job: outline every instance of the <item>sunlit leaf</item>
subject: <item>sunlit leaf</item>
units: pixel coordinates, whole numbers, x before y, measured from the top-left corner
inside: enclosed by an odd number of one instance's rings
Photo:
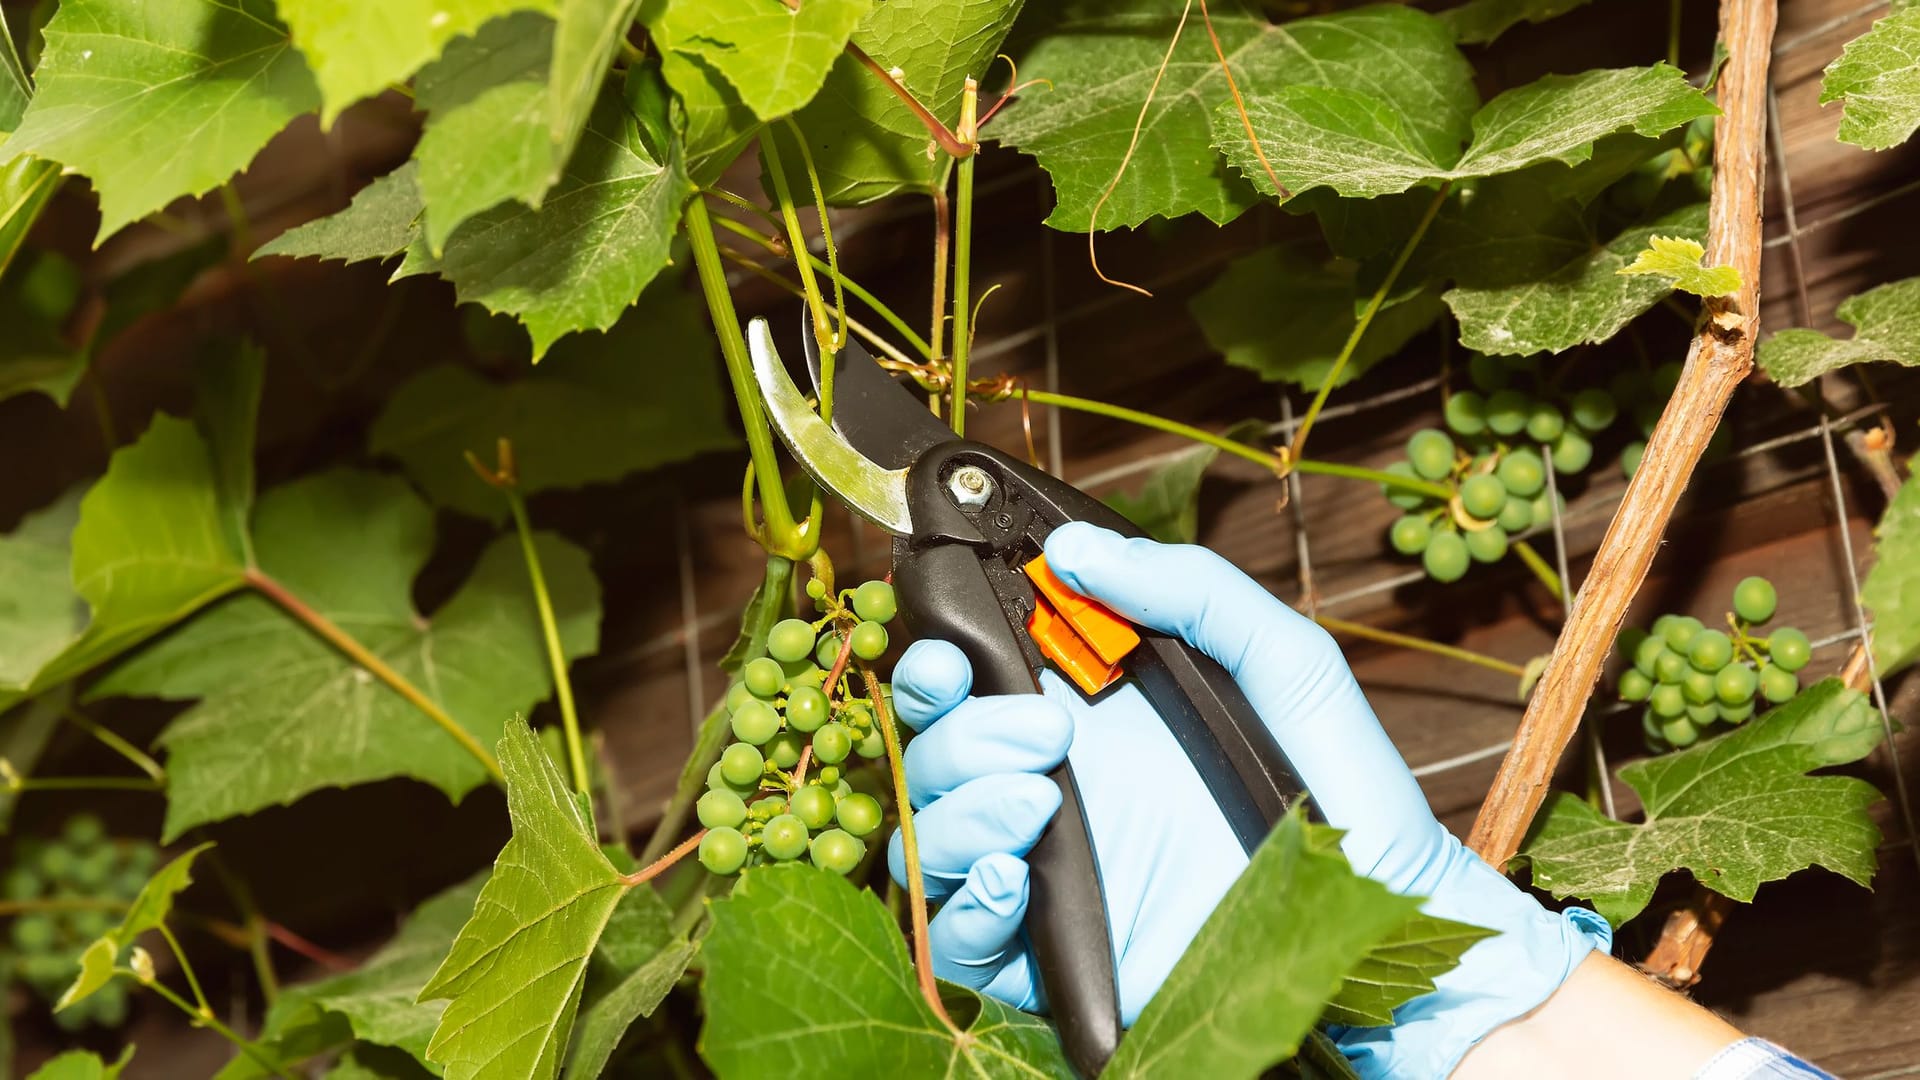
[[[1538,23],[1557,17],[1587,4],[1593,0],[1468,0],[1438,13],[1454,31],[1457,40],[1464,44],[1487,44],[1520,22]]]
[[[1844,112],[1838,134],[1840,141],[1878,151],[1905,142],[1920,125],[1920,6],[1897,7],[1862,36],[1848,43],[1840,56],[1826,68],[1820,103],[1844,101]]]
[[[209,841],[191,848],[160,868],[140,889],[119,924],[91,944],[82,955],[82,972],[55,1004],[55,1010],[64,1009],[88,997],[111,979],[120,954],[133,944],[140,935],[161,927],[170,914],[176,895],[192,883],[191,871],[197,855],[214,845]]]
[[[1688,238],[1653,235],[1634,261],[1616,272],[1623,275],[1650,275],[1665,278],[1677,289],[1702,297],[1732,296],[1741,286],[1741,279],[1737,270],[1730,266],[1707,267],[1703,265],[1705,251],[1701,244]]]
[[[1848,298],[1836,308],[1836,318],[1856,328],[1851,338],[1835,338],[1815,329],[1793,328],[1780,331],[1759,345],[1757,363],[1779,385],[1791,388],[1809,383],[1824,373],[1858,363],[1885,362],[1911,366],[1920,365],[1920,276],[1886,284]]]
[[[866,14],[874,0],[810,0],[791,8],[777,0],[667,0],[664,12],[649,24],[662,50],[695,56],[720,73],[749,108],[765,121],[797,111],[816,95],[860,19]],[[673,84],[676,72],[668,71],[669,82]]]

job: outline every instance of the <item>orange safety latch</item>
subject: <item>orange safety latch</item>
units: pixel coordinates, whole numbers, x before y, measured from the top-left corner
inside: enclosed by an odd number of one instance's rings
[[[1127,621],[1096,601],[1068,589],[1049,568],[1043,555],[1025,564],[1024,569],[1036,589],[1034,610],[1028,621],[1029,634],[1047,658],[1059,666],[1088,694],[1097,694],[1121,676],[1120,661],[1141,641],[1139,636]]]

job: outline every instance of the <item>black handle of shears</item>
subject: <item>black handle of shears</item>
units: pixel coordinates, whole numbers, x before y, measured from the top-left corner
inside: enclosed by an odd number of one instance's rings
[[[985,445],[955,441],[929,449],[909,470],[908,493],[915,534],[895,541],[894,584],[907,625],[916,637],[938,637],[956,643],[972,664],[975,694],[1037,693],[1042,659],[1025,631],[1032,600],[1019,568],[1053,527],[1079,519],[1139,537],[1141,530],[1080,490]],[[1027,927],[1043,987],[1069,1060],[1085,1076],[1097,1075],[1117,1046],[1122,1031],[1111,933],[1091,833],[1071,766],[1064,763],[1050,775],[1061,788],[1062,809],[1026,858],[1032,871]],[[1239,687],[1220,665],[1179,639],[1140,628],[1142,640],[1125,665],[1188,756],[1247,852],[1252,852],[1302,789],[1289,762]],[[994,481],[996,495],[985,507],[962,509],[948,492],[946,478],[965,464],[983,468]]]

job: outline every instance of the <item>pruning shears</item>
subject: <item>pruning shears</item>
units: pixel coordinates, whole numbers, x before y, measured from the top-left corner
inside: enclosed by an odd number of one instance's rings
[[[1038,675],[1051,659],[1090,697],[1130,674],[1186,753],[1249,855],[1304,791],[1291,764],[1231,676],[1218,663],[1176,638],[1132,626],[1097,603],[1069,591],[1045,568],[1041,545],[1054,529],[1069,521],[1086,521],[1135,537],[1143,532],[1093,496],[989,446],[957,437],[856,343],[849,341],[834,358],[832,425],[822,420],[789,377],[765,319],[754,319],[747,331],[753,367],[773,427],[810,477],[893,537],[893,583],[906,628],[916,637],[939,637],[957,645],[971,663],[976,694],[1039,693]],[[1068,1058],[1084,1075],[1095,1075],[1113,1053],[1122,1033],[1115,961],[1097,860],[1071,765],[1063,762],[1051,775],[1064,798],[1058,815],[1028,855],[1032,887],[1026,927],[1042,984]],[[802,329],[809,375],[817,388],[823,361],[808,322]]]

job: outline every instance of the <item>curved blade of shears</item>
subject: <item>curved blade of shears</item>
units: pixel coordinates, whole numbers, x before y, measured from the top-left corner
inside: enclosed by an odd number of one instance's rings
[[[955,439],[951,430],[905,385],[883,368],[863,346],[850,338],[835,357],[832,425],[854,449],[885,469],[906,469],[932,446]],[[822,383],[822,357],[803,304],[802,333],[809,373],[817,392]]]
[[[896,536],[910,535],[913,529],[907,505],[907,469],[884,469],[855,449],[816,414],[792,382],[774,344],[765,318],[754,318],[748,326],[747,336],[755,378],[761,391],[772,426],[806,472],[855,511]]]

